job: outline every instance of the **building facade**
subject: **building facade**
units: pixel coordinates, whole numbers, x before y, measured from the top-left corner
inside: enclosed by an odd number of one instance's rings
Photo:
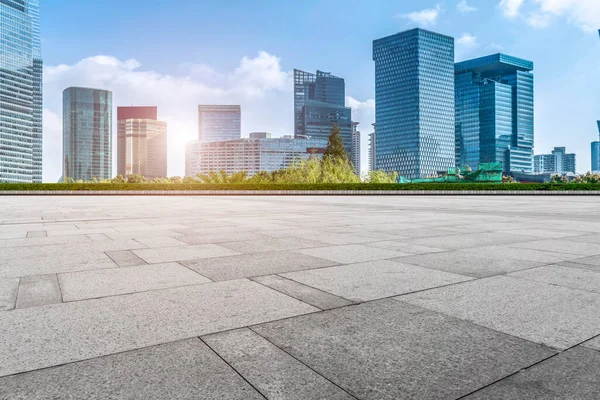
[[[237,105],[199,105],[198,109],[199,133],[198,140],[213,141],[233,140],[241,138],[241,106]]]
[[[123,176],[137,174],[142,175],[148,179],[167,177],[167,123],[157,120],[157,107],[117,107],[117,173]]]
[[[369,171],[373,171],[377,170],[376,165],[376,141],[375,124],[372,124],[373,128],[373,132],[369,134],[369,150],[368,157]]]
[[[0,5],[0,156],[0,182],[25,182],[42,183],[42,70],[39,5],[39,0],[1,0]]]
[[[502,162],[504,172],[516,172],[533,173],[534,121],[534,89],[533,62],[503,54],[495,54],[489,56],[457,63],[455,67],[456,124],[456,166],[461,167],[469,167],[475,171],[479,163]]]
[[[334,124],[338,126],[348,155],[352,158],[352,116],[351,109],[345,106],[345,80],[326,72],[318,71],[314,74],[294,69],[294,134],[296,138],[304,138],[327,139]]]
[[[454,38],[421,29],[413,29],[373,41],[373,59],[375,63],[376,121],[377,126],[376,157],[375,163],[378,169],[388,172],[398,172],[400,176],[408,178],[420,178],[430,176],[455,165],[455,142],[454,53]]]
[[[591,147],[591,158],[592,156],[591,165],[591,170],[594,172],[600,172],[600,138],[599,136],[599,140],[595,142],[592,142]],[[598,129],[600,133],[600,121],[597,121]]]
[[[355,169],[355,173],[360,176],[361,172],[361,133],[358,129],[359,122],[352,122],[352,149],[351,153],[352,157],[351,161]]]
[[[66,88],[63,94],[63,179],[90,181],[94,179],[112,179],[112,92],[106,90],[76,87]]]
[[[206,174],[212,171],[225,171],[230,174],[245,170],[250,177],[261,171],[271,172],[287,168],[296,160],[307,159],[312,156],[320,156],[324,151],[328,141],[321,139],[306,139],[264,138],[262,139],[244,139],[208,142],[204,141],[196,141],[188,143],[186,150],[186,176],[193,176],[199,173]]]
[[[576,155],[572,153],[568,154],[567,155],[565,147],[555,147],[551,154],[534,155],[534,173],[538,174],[549,173],[576,173]]]

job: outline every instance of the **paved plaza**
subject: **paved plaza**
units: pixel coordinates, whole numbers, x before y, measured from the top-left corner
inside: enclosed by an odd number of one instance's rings
[[[600,399],[600,198],[593,196],[477,196],[323,196],[307,197],[61,196],[19,197],[0,196],[0,399],[469,399]]]

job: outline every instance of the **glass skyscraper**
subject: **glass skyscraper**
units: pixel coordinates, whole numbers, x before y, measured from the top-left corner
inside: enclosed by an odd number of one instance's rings
[[[533,62],[503,54],[495,54],[489,56],[457,63],[455,67],[456,127],[456,165],[460,167],[470,167],[476,171],[479,162],[502,162],[504,171],[533,173],[534,121],[534,91]]]
[[[0,182],[31,182],[38,183],[42,181],[42,75],[43,65],[41,54],[39,0],[0,0]]]
[[[600,172],[600,138],[599,136],[599,141],[595,142],[592,142],[591,147],[591,158],[592,156],[591,170],[595,172]],[[598,128],[600,133],[600,121],[597,121]]]
[[[232,140],[241,138],[241,106],[237,105],[198,105],[199,136],[199,140],[211,141]]]
[[[100,179],[112,179],[112,92],[105,90],[75,87],[65,89],[63,93],[63,179],[90,181],[95,178]]]
[[[352,158],[352,118],[351,109],[345,106],[345,80],[326,72],[318,71],[314,74],[294,69],[294,104],[295,138],[304,138],[327,139],[330,135],[332,126],[337,124],[340,130],[348,156]]]
[[[408,178],[422,178],[455,166],[455,135],[454,131],[455,119],[454,78],[454,38],[421,29],[413,29],[373,41],[373,58],[375,62],[376,129],[377,133],[375,162],[377,169],[389,172],[397,172],[402,176]]]

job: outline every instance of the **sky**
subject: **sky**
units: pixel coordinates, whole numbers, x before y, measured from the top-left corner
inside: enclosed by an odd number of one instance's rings
[[[598,139],[600,63],[600,0],[306,0],[299,2],[275,0],[201,0],[105,0],[101,2],[74,0],[41,0],[42,49],[44,61],[44,181],[56,182],[62,173],[62,91],[69,86],[84,86],[111,90],[115,106],[157,105],[160,120],[168,122],[168,175],[184,175],[185,143],[197,137],[197,104],[240,104],[242,108],[242,137],[254,131],[269,131],[276,137],[293,133],[293,89],[292,72],[294,68],[312,72],[319,69],[345,78],[347,101],[362,134],[362,168],[367,169],[368,134],[374,121],[374,64],[372,60],[372,41],[416,26],[456,37],[456,61],[502,52],[533,61],[535,66],[535,154],[549,153],[554,146],[566,146],[568,151],[577,153],[578,172],[590,169],[590,142]],[[112,132],[116,137],[116,120]]]

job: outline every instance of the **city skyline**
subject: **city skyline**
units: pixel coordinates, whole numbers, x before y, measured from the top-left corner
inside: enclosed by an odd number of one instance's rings
[[[371,16],[372,20],[347,33],[345,42],[351,42],[352,52],[346,44],[338,44],[329,51],[297,52],[285,45],[291,40],[298,46],[315,42],[318,35],[323,44],[337,42],[327,37],[328,28],[306,35],[307,29],[289,28],[296,17],[309,28],[326,20],[324,14],[336,4],[322,5],[310,1],[306,4],[312,11],[310,20],[286,12],[288,22],[267,27],[253,26],[251,34],[236,42],[249,22],[242,17],[243,12],[263,13],[288,11],[298,6],[262,1],[252,7],[240,3],[241,9],[232,15],[235,25],[206,31],[191,32],[193,25],[185,15],[198,6],[186,1],[187,11],[170,10],[165,13],[146,9],[146,23],[162,16],[180,17],[176,31],[190,33],[172,52],[163,47],[177,42],[170,22],[162,27],[156,47],[167,52],[145,51],[140,35],[121,41],[115,40],[139,29],[140,20],[107,35],[92,35],[102,18],[118,18],[104,7],[100,10],[92,4],[78,4],[68,1],[60,5],[42,4],[42,34],[46,64],[45,83],[45,181],[55,181],[60,175],[57,139],[60,135],[60,106],[56,94],[69,85],[94,86],[104,85],[115,92],[115,105],[158,104],[174,134],[169,143],[169,175],[183,175],[181,160],[186,141],[194,139],[197,129],[194,107],[198,104],[240,104],[247,111],[242,128],[244,136],[250,131],[263,130],[291,135],[293,129],[290,78],[292,68],[332,70],[346,79],[347,95],[346,104],[352,107],[355,120],[366,126],[374,122],[374,68],[369,56],[371,41],[418,25],[457,38],[457,61],[501,51],[536,61],[536,153],[544,153],[563,143],[580,156],[580,172],[590,168],[590,142],[596,138],[597,96],[585,80],[597,75],[599,62],[597,32],[590,29],[596,21],[582,20],[569,10],[560,9],[556,14],[545,14],[547,26],[532,27],[526,16],[537,10],[532,2],[509,14],[495,1],[485,5],[468,2],[476,11],[461,13],[456,6],[458,2],[448,1],[437,10],[435,2],[406,1],[402,3],[382,1],[374,11],[369,4],[356,4],[345,18],[353,23],[357,15]],[[59,24],[61,12],[69,12],[76,17],[72,26],[66,27]],[[204,5],[202,18],[209,20],[218,13],[212,5]],[[363,170],[368,158],[367,134],[362,136]],[[435,9],[429,20],[419,20],[418,11]],[[146,82],[156,86],[156,93],[141,85]],[[565,111],[564,104],[578,104],[575,110]],[[179,53],[180,46],[187,46],[185,52]],[[585,18],[595,18],[591,11]],[[157,38],[157,32],[147,39]]]

